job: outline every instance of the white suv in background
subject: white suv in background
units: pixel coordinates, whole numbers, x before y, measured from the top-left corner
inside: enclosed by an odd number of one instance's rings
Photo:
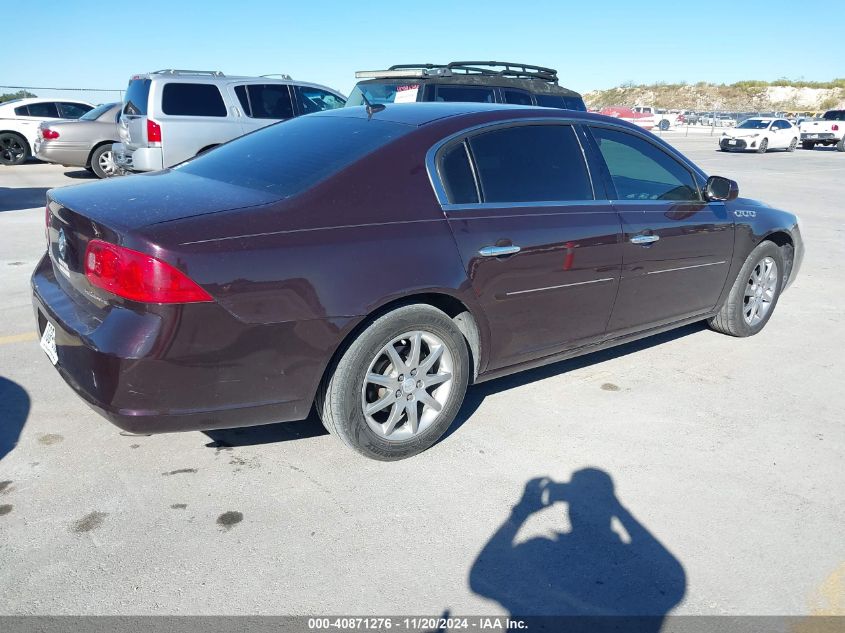
[[[23,98],[0,103],[0,165],[16,165],[24,163],[33,153],[33,148],[41,122],[65,119],[77,119],[95,107],[84,101],[35,98]]]
[[[239,136],[279,121],[314,112],[342,107],[346,100],[342,94],[324,86],[295,81],[283,74],[279,80],[266,76],[259,77],[227,76],[217,71],[171,70],[136,75],[131,78],[126,92],[119,127],[120,143],[112,145],[115,161],[120,168],[127,171],[153,171],[172,166]]]

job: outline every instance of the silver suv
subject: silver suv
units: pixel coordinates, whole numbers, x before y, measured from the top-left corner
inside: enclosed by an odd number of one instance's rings
[[[199,71],[171,69],[136,75],[131,78],[126,92],[119,127],[120,142],[113,145],[115,163],[122,169],[128,171],[152,171],[169,167],[244,134],[279,121],[314,112],[342,107],[346,100],[342,94],[324,86],[295,81],[285,74],[274,78],[268,75],[259,77],[227,76],[218,71]]]

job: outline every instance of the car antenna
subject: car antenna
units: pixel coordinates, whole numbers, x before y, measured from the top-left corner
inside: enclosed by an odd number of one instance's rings
[[[361,92],[361,96],[366,105],[366,111],[368,115],[368,119],[372,118],[373,114],[380,112],[386,109],[386,106],[383,104],[372,104],[366,96],[363,90]]]

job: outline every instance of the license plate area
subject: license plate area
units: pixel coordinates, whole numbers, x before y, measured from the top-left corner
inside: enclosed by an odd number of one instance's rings
[[[56,341],[56,330],[54,325],[47,320],[40,341],[40,347],[46,354],[53,365],[57,365],[58,359]]]

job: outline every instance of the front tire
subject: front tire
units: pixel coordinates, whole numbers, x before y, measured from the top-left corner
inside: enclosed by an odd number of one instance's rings
[[[784,275],[785,267],[781,249],[773,242],[763,241],[750,253],[731,289],[725,302],[718,313],[707,322],[713,330],[732,336],[741,337],[751,336],[761,331],[773,314],[785,280]]]
[[[0,164],[11,166],[23,164],[30,156],[30,150],[28,141],[22,136],[13,132],[7,132],[0,135]]]
[[[115,176],[118,172],[114,159],[111,144],[106,144],[100,146],[95,149],[91,156],[90,163],[90,169],[98,178],[103,179]]]
[[[757,153],[762,154],[766,153],[768,149],[768,139],[764,138],[760,143],[756,151]]]
[[[385,461],[400,460],[419,454],[431,446],[445,433],[460,409],[469,380],[470,364],[466,342],[457,326],[445,313],[429,305],[415,304],[401,307],[374,320],[352,342],[329,371],[317,397],[317,409],[325,427],[345,444],[368,458]]]

